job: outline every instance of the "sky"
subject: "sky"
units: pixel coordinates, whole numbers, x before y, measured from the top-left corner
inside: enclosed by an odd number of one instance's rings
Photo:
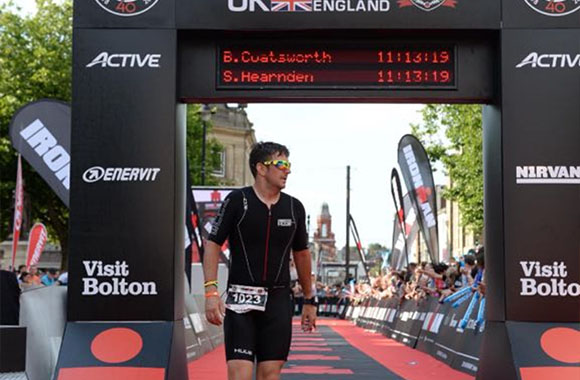
[[[258,141],[276,141],[289,147],[292,171],[284,191],[302,201],[310,218],[310,234],[314,232],[323,201],[328,203],[332,219],[332,228],[339,248],[344,247],[346,232],[346,166],[351,165],[351,189],[350,210],[358,229],[363,247],[373,242],[391,247],[392,223],[395,211],[390,190],[390,174],[393,167],[397,167],[397,147],[399,139],[405,134],[410,132],[410,123],[420,123],[422,105],[388,104],[250,104],[247,109],[248,116],[253,126]]]
[[[410,124],[421,122],[420,110],[423,105],[389,104],[250,104],[247,109],[248,116],[253,126],[258,141],[276,141],[289,147],[292,170],[285,191],[301,200],[310,216],[310,235],[316,228],[316,221],[324,202],[328,203],[332,218],[332,227],[339,249],[344,246],[346,233],[346,166],[351,165],[351,192],[350,209],[357,226],[363,247],[373,242],[391,247],[392,221],[395,212],[390,189],[390,174],[393,167],[398,168],[396,150],[399,139],[405,134],[410,132]],[[28,14],[34,11],[35,0],[17,0],[17,4]],[[443,182],[436,177],[436,183]]]

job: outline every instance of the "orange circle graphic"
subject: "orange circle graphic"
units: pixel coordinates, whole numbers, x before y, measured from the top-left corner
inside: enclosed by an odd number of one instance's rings
[[[547,330],[541,337],[541,347],[550,357],[561,362],[568,363],[580,363],[580,331],[570,328],[558,327]]]
[[[128,361],[132,359],[139,354],[143,346],[143,341],[139,333],[129,328],[111,328],[100,333],[94,338],[91,344],[91,353],[99,360],[106,363],[120,363]]]

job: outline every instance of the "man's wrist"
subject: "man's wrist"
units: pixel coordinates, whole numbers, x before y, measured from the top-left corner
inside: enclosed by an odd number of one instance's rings
[[[310,305],[317,306],[318,304],[318,300],[316,296],[312,296],[314,297],[305,297],[303,303],[305,305]]]

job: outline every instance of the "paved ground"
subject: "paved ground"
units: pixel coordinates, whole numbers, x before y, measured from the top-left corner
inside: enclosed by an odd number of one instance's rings
[[[428,355],[387,338],[380,334],[369,332],[357,327],[346,321],[334,319],[320,319],[318,330],[311,334],[302,333],[295,321],[290,357],[283,370],[282,380],[310,380],[314,379],[327,380],[378,380],[410,379],[415,380],[468,380],[474,378],[463,373],[454,370]],[[189,365],[189,380],[227,380],[223,345],[194,362]]]

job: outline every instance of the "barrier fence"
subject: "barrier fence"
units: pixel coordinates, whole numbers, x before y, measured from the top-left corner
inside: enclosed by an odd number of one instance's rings
[[[479,365],[479,354],[486,322],[478,323],[478,309],[473,309],[467,319],[466,327],[461,328],[461,321],[465,316],[470,302],[464,302],[455,308],[449,303],[441,304],[436,298],[430,297],[418,301],[414,300],[400,300],[396,298],[378,299],[371,298],[355,303],[350,303],[347,298],[331,297],[319,297],[318,315],[352,320],[357,326],[378,332],[389,338],[393,339],[410,347],[426,353],[454,368],[465,373],[475,376]],[[301,299],[297,298],[295,304],[295,313],[300,315],[302,304]]]
[[[352,303],[346,298],[334,297],[323,297],[319,299],[318,315],[351,320],[359,327],[376,331],[390,338],[426,353],[458,370],[473,375],[477,372],[479,361],[479,354],[485,323],[477,324],[478,309],[473,309],[463,330],[459,327],[470,302],[464,302],[455,309],[451,303],[440,304],[435,298],[427,298],[419,301],[409,300],[401,301],[395,298],[378,300],[374,298]],[[53,286],[24,292],[21,296],[20,324],[27,327],[27,349],[26,372],[30,380],[43,380],[51,377],[56,361],[56,356],[64,328],[66,287]],[[186,291],[185,302],[184,325],[187,359],[192,362],[223,343],[223,329],[209,324],[204,316],[204,295],[193,295]],[[300,314],[303,300],[298,297],[295,301],[295,313]],[[49,310],[52,317],[48,318],[37,310]]]

